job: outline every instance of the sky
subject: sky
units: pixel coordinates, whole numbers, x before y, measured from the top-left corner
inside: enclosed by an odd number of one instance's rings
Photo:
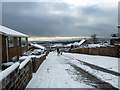
[[[117,32],[117,28],[116,27],[118,24],[118,0],[54,0],[34,0],[34,2],[31,0],[24,2],[19,0],[18,2],[15,0],[14,1],[10,0],[8,3],[7,0],[6,0],[3,2],[2,3],[2,25],[29,35],[31,37],[89,37],[93,34],[97,34],[97,36],[104,37],[110,37],[110,35]]]

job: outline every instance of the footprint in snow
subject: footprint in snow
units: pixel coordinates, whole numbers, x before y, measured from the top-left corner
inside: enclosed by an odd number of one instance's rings
[[[47,72],[49,73],[50,71],[49,70],[51,69],[47,68]]]

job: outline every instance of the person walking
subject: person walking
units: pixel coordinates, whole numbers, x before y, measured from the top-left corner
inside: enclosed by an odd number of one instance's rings
[[[57,55],[59,55],[60,51],[58,47],[57,48]]]

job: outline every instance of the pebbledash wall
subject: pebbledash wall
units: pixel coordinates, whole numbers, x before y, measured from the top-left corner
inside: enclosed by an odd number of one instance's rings
[[[17,62],[6,69],[0,73],[0,84],[2,84],[1,88],[3,89],[7,89],[7,90],[11,89],[14,90],[21,89],[19,90],[24,90],[27,85],[31,79],[32,77],[32,72],[36,72],[41,64],[46,58],[46,55],[49,53],[46,53],[42,55],[41,54],[40,58],[33,58],[35,59],[30,58],[30,60],[27,59],[20,63],[21,62]]]
[[[119,55],[118,48],[116,47],[97,47],[95,48],[83,48],[73,49],[70,51],[68,52],[74,53],[87,54],[91,55],[95,55],[108,56],[115,57],[119,57]]]

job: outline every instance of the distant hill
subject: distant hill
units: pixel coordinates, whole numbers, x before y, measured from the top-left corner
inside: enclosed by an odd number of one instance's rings
[[[82,39],[83,38],[79,39],[73,39],[63,40],[49,41],[32,41],[30,42],[34,42],[38,44],[49,44],[47,45],[54,44],[63,44],[64,45],[76,42],[80,42]],[[110,40],[110,38],[97,38],[98,40],[98,42],[109,42]],[[86,39],[90,42],[88,43],[92,43],[92,40],[89,38]]]

